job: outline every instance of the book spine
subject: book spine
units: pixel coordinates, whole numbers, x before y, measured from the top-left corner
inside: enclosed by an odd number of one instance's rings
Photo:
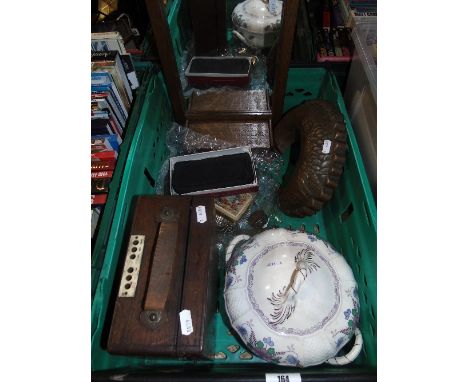
[[[93,239],[96,229],[99,219],[100,213],[100,207],[94,207],[93,209],[92,207],[91,226],[91,236]]]
[[[113,171],[92,171],[91,173],[91,177],[92,179],[107,178],[112,178],[113,174]]]
[[[129,80],[126,73],[121,59],[120,54],[117,54],[116,61],[116,67],[118,71],[124,85],[125,90],[131,105],[132,101],[133,103],[133,95]]]
[[[334,47],[335,55],[341,57],[343,56],[343,52],[342,51],[340,42],[338,32],[334,27],[331,32]]]
[[[329,31],[325,29],[322,29],[321,31],[323,40],[325,47],[328,56],[335,56],[335,54],[333,50],[332,42],[330,38]]]
[[[99,110],[93,111],[92,109],[91,113],[91,117],[93,118],[102,119],[108,119],[110,114],[109,111],[103,110]]]
[[[91,139],[91,152],[97,152],[98,150],[102,150],[102,146],[106,150],[113,150],[118,152],[119,146],[116,139],[112,139],[117,135],[113,134],[108,134],[110,135],[104,135],[92,136]]]
[[[111,134],[107,135],[96,135],[91,137],[91,145],[98,144],[104,144],[109,148],[114,150],[118,152],[120,145],[122,141],[120,137],[118,135],[114,134]]]
[[[104,98],[100,98],[104,100],[105,100],[114,112],[121,125],[122,129],[123,130],[125,126],[126,118],[124,114],[123,113],[123,106],[118,103],[111,93],[111,92],[110,88],[105,94],[104,92]]]
[[[105,194],[92,194],[91,197],[91,204],[92,206],[101,205],[105,204],[107,200],[107,194],[103,193]]]
[[[110,89],[111,95],[114,99],[115,100],[117,105],[121,106],[120,109],[123,113],[125,120],[128,118],[128,113],[129,109],[126,108],[124,103],[114,83],[112,83]]]
[[[92,116],[91,117],[91,135],[95,135],[112,134],[112,129],[110,124],[109,123],[108,119],[104,118],[96,118]],[[107,121],[104,124],[103,121]]]
[[[91,161],[94,162],[110,161],[114,161],[115,162],[117,157],[117,153],[113,150],[107,150],[109,151],[104,151],[91,153]]]
[[[97,71],[100,73],[105,72],[109,73],[111,79],[111,83],[115,86],[124,106],[128,112],[130,108],[130,102],[126,93],[122,80],[119,75],[115,64],[109,67],[108,62],[93,62],[92,70],[95,72]]]
[[[91,53],[92,69],[95,68],[99,70],[99,68],[104,70],[109,71],[117,85],[122,97],[127,99],[128,103],[128,107],[130,107],[133,97],[132,91],[130,87],[129,81],[126,75],[120,55],[118,51],[114,50],[115,51],[107,51],[93,52]]]
[[[120,130],[119,127],[114,118],[111,114],[109,117],[109,121],[112,129],[115,135],[118,135],[120,138],[123,134],[123,131]]]
[[[124,122],[120,113],[116,106],[117,105],[112,106],[107,98],[107,94],[105,97],[99,98],[94,98],[94,100],[92,95],[92,104],[96,104],[96,108],[100,110],[108,110],[118,124],[121,131],[123,131],[124,125],[121,124],[124,123]]]
[[[110,96],[114,102],[116,106],[123,116],[125,122],[128,117],[128,113],[122,100],[113,82],[109,83],[111,84],[103,85],[92,85],[92,91],[95,92],[105,92],[109,93]]]
[[[318,52],[319,56],[324,57],[328,56],[327,55],[327,51],[325,47],[325,42],[324,44],[323,36],[320,30],[319,30],[317,34],[317,39],[316,37],[317,42]]]
[[[112,79],[109,73],[105,71],[91,71],[91,86],[98,87],[100,87],[109,86],[112,81]]]
[[[101,172],[99,173],[104,173],[108,174],[110,173],[110,176],[93,176],[93,172],[92,174],[91,179],[91,190],[92,194],[97,194],[108,193],[109,189],[109,185],[112,179],[112,172]]]
[[[115,168],[116,163],[117,162],[114,160],[109,161],[91,162],[91,171],[107,171],[114,170]]]
[[[116,65],[114,65],[111,69],[110,73],[114,81],[113,81],[119,93],[121,98],[123,101],[127,111],[129,111],[130,110],[131,102],[125,87],[124,80],[121,75]]]
[[[95,52],[100,51],[111,51],[115,50],[122,54],[127,54],[126,49],[122,39],[115,38],[111,38],[92,36],[91,45],[91,50]]]
[[[91,37],[93,42],[97,42],[97,44],[92,43],[91,48],[92,51],[117,51],[122,54],[127,54],[127,52],[124,41],[119,31],[113,31],[111,32],[100,32],[92,33]]]
[[[92,179],[91,182],[91,192],[94,194],[105,194],[109,192],[109,184],[111,181],[111,179]]]
[[[123,64],[126,75],[129,81],[130,85],[133,90],[137,89],[139,86],[138,78],[137,78],[135,70],[132,59],[130,54],[125,54],[120,56]]]
[[[349,34],[349,29],[345,28],[340,28],[339,30],[338,28],[338,33],[341,47],[343,55],[351,57],[351,51],[350,42],[348,38]]]

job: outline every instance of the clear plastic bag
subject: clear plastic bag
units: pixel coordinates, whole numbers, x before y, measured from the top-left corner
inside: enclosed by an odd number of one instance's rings
[[[201,134],[193,130],[174,123],[166,135],[166,145],[169,151],[169,157],[172,157],[191,154],[204,151],[212,151],[236,147],[236,145],[208,135]],[[169,158],[162,165],[160,171],[155,191],[157,195],[161,195],[168,194],[169,186],[168,187],[169,179]]]
[[[224,253],[225,247],[234,236],[241,234],[254,234],[271,223],[269,217],[275,215],[277,210],[277,191],[281,183],[282,170],[284,165],[282,156],[278,153],[271,149],[251,149],[259,188],[252,203],[237,222],[233,222],[228,218],[218,213],[216,218],[217,234],[216,246],[221,257]],[[166,136],[166,144],[171,157],[196,153],[201,151],[212,151],[235,147],[234,144],[207,135],[201,134],[190,129],[174,123]],[[169,194],[169,159],[167,159],[161,167],[155,191],[159,195]],[[258,219],[255,225],[248,221],[251,215],[256,212],[265,219]]]
[[[170,156],[185,155],[205,151],[212,151],[236,147],[235,144],[222,140],[212,136],[199,133],[193,130],[174,123],[172,127],[168,132],[166,136],[166,143],[170,151]]]

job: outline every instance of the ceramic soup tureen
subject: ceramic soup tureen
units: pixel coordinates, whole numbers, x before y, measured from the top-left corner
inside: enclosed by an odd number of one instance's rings
[[[250,350],[260,358],[283,365],[305,367],[325,363],[343,365],[353,361],[358,355],[362,347],[362,335],[357,326],[359,319],[359,302],[356,283],[351,269],[342,255],[338,253],[326,242],[310,234],[282,229],[270,229],[252,237],[241,235],[234,238],[226,250],[227,265],[224,294],[227,313],[232,326]],[[348,354],[339,357],[336,353],[355,335],[354,345]]]
[[[273,7],[273,3],[269,4],[268,0],[246,0],[235,7],[232,14],[233,30],[233,34],[248,46],[255,48],[267,48],[272,46],[278,35],[281,24],[281,18],[283,2],[279,0],[276,0]]]

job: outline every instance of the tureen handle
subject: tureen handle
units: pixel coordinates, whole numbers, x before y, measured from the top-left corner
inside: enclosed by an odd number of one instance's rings
[[[247,39],[240,33],[237,30],[233,29],[232,32],[233,36],[234,35],[245,44],[250,47],[253,47],[253,45],[249,43]]]
[[[245,240],[247,240],[251,237],[248,235],[239,235],[235,237],[234,237],[229,244],[226,250],[226,260],[227,262],[230,258],[232,254],[234,248],[239,242]]]
[[[363,344],[363,339],[362,334],[359,328],[356,328],[354,333],[355,335],[355,341],[353,346],[351,350],[344,356],[334,357],[327,360],[326,363],[333,365],[343,365],[348,364],[352,362],[356,359],[360,352],[362,348]]]

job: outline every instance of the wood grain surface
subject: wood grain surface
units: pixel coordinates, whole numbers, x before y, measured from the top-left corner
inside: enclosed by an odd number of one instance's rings
[[[209,324],[212,319],[216,305],[216,292],[215,276],[217,264],[214,252],[214,230],[215,224],[214,199],[209,197],[160,196],[139,196],[136,202],[130,235],[145,235],[145,242],[136,292],[134,297],[117,297],[113,314],[107,347],[110,353],[133,355],[154,355],[202,357],[207,355],[207,336],[210,329]],[[181,335],[179,313],[183,309],[191,310],[194,332],[188,336]],[[205,206],[207,221],[203,223],[197,222],[195,208],[200,205]],[[149,324],[148,317],[156,312],[159,316]]]

